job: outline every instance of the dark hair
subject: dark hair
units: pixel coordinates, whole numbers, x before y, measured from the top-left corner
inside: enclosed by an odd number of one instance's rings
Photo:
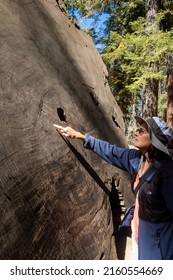
[[[171,157],[158,149],[155,147],[151,145],[149,149],[148,150],[148,155],[149,159],[162,160],[171,160]]]
[[[168,149],[173,149],[173,135],[172,135],[168,142],[166,146],[167,146]]]

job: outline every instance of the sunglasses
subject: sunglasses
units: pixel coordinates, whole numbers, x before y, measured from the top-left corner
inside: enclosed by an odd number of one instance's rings
[[[147,131],[147,130],[141,127],[137,129],[136,128],[136,132],[140,133],[138,134],[141,135],[149,133]]]

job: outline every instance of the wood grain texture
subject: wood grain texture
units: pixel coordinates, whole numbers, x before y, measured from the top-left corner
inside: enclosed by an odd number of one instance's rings
[[[66,115],[68,123],[81,132],[88,132],[96,136],[121,146],[126,146],[122,114],[110,91],[107,81],[107,70],[90,38],[75,26],[67,16],[58,7],[56,1],[36,0],[0,0],[0,79],[1,83],[0,92],[0,181],[0,259],[117,259],[113,231],[112,214],[109,199],[109,190],[105,183],[106,178],[111,178],[116,171],[128,189],[129,183],[125,173],[107,164],[91,152],[84,149],[80,141],[73,140],[69,141],[60,136],[53,127],[53,123],[67,124],[58,120],[57,108],[62,108]]]

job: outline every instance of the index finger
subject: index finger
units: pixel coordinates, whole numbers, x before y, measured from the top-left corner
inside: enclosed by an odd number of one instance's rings
[[[52,125],[59,129],[65,129],[63,127],[59,125],[54,124]]]

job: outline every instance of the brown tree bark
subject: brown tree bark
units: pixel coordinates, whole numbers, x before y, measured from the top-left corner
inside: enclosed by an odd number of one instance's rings
[[[116,184],[123,189],[126,202],[130,199],[130,187],[128,178],[124,172],[107,164],[90,151],[84,150],[81,142],[76,140],[67,140],[60,136],[53,127],[53,123],[68,124],[82,132],[88,132],[96,136],[121,146],[127,146],[124,134],[124,125],[121,112],[105,80],[108,74],[104,64],[91,39],[72,23],[70,17],[61,11],[55,0],[38,0],[22,1],[0,0],[0,79],[1,83],[0,92],[1,97],[0,106],[1,117],[0,122],[0,213],[0,259],[117,259],[110,201],[111,183],[116,172]]]
[[[157,115],[158,103],[158,95],[159,85],[159,81],[154,79],[149,79],[151,80],[148,80],[145,87],[143,91],[143,100],[142,111],[142,115],[145,119],[149,117],[155,116]],[[160,6],[160,1],[156,0],[146,0],[145,3],[146,10],[146,14],[147,24],[149,25],[153,23],[157,14],[158,10]],[[152,68],[154,72],[157,72],[158,70],[158,65],[154,63],[151,63],[148,67]],[[155,30],[156,32],[160,27],[158,22],[158,25],[156,25]]]

